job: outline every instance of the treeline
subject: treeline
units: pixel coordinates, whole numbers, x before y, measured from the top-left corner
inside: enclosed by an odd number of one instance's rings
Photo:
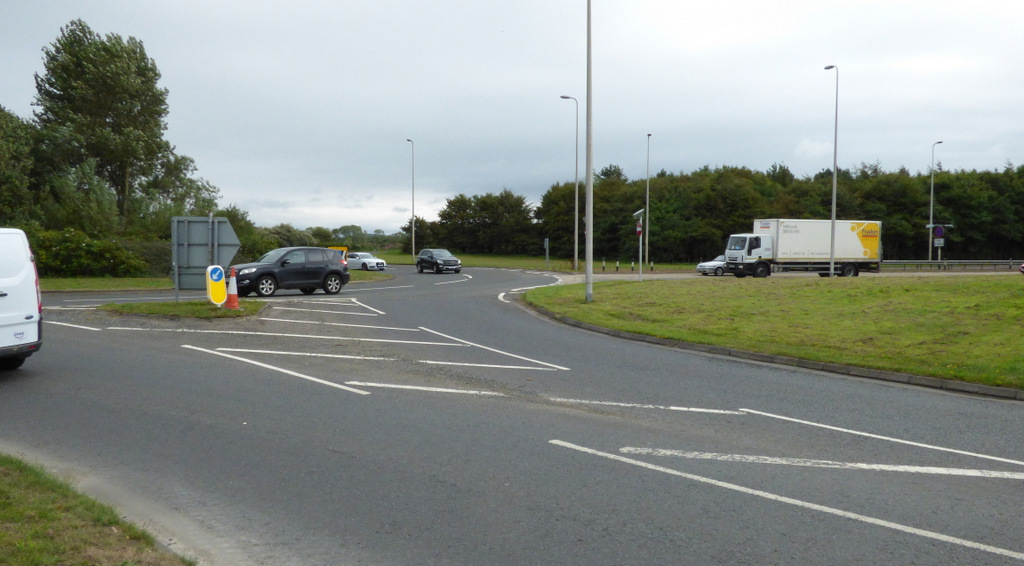
[[[797,178],[786,166],[776,164],[764,173],[741,167],[706,167],[690,173],[671,174],[663,170],[650,179],[650,256],[655,263],[697,262],[721,254],[728,234],[750,231],[754,218],[831,218],[832,172],[829,168],[811,177]],[[574,183],[553,184],[535,207],[507,189],[500,194],[469,197],[461,195],[448,200],[436,223],[417,222],[417,244],[445,246],[466,253],[494,253],[541,254],[547,237],[552,255],[569,259],[573,254]],[[934,176],[934,222],[948,225],[942,256],[947,259],[1007,259],[1024,257],[1024,167],[1008,165],[1001,171],[947,171],[938,166]],[[837,218],[883,221],[883,257],[890,259],[926,259],[928,255],[928,225],[931,188],[931,173],[911,173],[904,168],[889,173],[876,164],[863,164],[856,170],[840,169],[837,176]],[[647,179],[628,180],[619,166],[609,165],[594,176],[594,260],[631,260],[639,252],[633,212],[646,207]],[[585,205],[584,189],[581,182],[579,209],[582,218]],[[584,225],[580,223],[580,256],[584,256]]]
[[[296,245],[346,245],[356,249],[383,251],[399,246],[409,254],[411,222],[404,225],[402,234],[366,233],[358,226],[296,228],[288,224],[258,228],[238,206],[219,207],[219,189],[197,175],[196,163],[165,141],[168,91],[158,85],[160,73],[138,39],[96,34],[81,19],[68,23],[54,43],[43,49],[44,73],[35,76],[37,109],[28,121],[0,107],[0,225],[24,228],[33,240],[41,273],[46,276],[107,275],[166,275],[169,271],[172,216],[227,216],[242,244],[235,261],[249,261],[276,247]],[[688,173],[660,172],[650,179],[650,251],[656,263],[694,262],[719,255],[729,233],[749,231],[754,218],[830,218],[833,173],[829,170],[798,179],[785,165],[775,165],[763,173],[742,167],[707,167]],[[450,197],[434,222],[416,218],[416,247],[446,247],[461,253],[540,255],[547,238],[553,257],[569,258],[573,256],[574,183],[553,184],[536,204],[506,188],[497,194]],[[934,176],[934,218],[936,223],[955,226],[945,233],[944,259],[1007,259],[1024,257],[1024,168],[1008,165],[1001,171],[947,171],[938,166]],[[877,164],[862,164],[858,169],[838,171],[837,217],[883,221],[883,256],[890,259],[927,259],[931,172],[885,171]],[[638,252],[633,212],[645,207],[647,179],[628,179],[620,168],[610,164],[595,175],[593,232],[595,260],[631,260]],[[583,225],[584,189],[581,182],[579,202],[581,258],[587,227]]]
[[[297,229],[286,223],[268,228],[254,226],[245,211],[233,206],[218,208],[219,189],[198,175],[193,159],[177,153],[165,138],[168,91],[158,85],[160,74],[154,61],[147,56],[141,41],[112,34],[100,36],[79,19],[62,28],[60,37],[43,51],[45,72],[36,75],[35,111],[30,121],[21,118],[0,106],[0,226],[20,227],[29,233],[42,276],[120,276],[165,275],[170,271],[171,218],[175,216],[206,216],[210,213],[228,218],[243,245],[235,261],[253,260],[272,248],[291,245],[354,245],[383,249],[400,245],[400,236],[388,236],[379,231],[367,235],[359,226]]]

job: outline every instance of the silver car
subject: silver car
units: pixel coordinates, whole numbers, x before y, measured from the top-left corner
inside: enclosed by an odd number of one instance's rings
[[[376,257],[371,253],[365,252],[348,252],[347,259],[350,269],[373,270],[386,270],[386,262]]]
[[[720,255],[713,260],[700,263],[696,266],[697,271],[703,275],[713,274],[717,276],[722,276],[725,272],[725,265],[726,261],[724,255]]]

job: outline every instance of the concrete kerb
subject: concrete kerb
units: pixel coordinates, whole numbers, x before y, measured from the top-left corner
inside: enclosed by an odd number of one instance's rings
[[[784,365],[850,376],[932,388],[1010,400],[1024,401],[1024,390],[992,386],[855,366],[815,361],[776,355],[753,352],[730,348],[682,341],[628,332],[596,326],[554,313],[546,309],[528,303],[520,299],[516,301],[520,305],[546,317],[567,325],[607,335],[680,349],[723,356],[752,361]]]

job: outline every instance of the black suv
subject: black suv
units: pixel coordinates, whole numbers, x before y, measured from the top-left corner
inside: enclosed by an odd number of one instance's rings
[[[445,249],[423,249],[418,255],[416,262],[416,268],[419,273],[429,270],[439,273],[450,271],[457,273],[461,272],[462,265],[460,260]]]
[[[238,295],[244,297],[254,291],[260,296],[273,296],[278,289],[299,289],[305,294],[311,294],[321,287],[326,294],[337,294],[345,284],[349,282],[350,276],[344,254],[336,250],[316,247],[291,247],[275,249],[267,253],[255,262],[233,266],[236,271],[236,282]]]

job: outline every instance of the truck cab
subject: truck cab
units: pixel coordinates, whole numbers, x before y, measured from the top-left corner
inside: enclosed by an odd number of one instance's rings
[[[730,235],[725,251],[726,261],[726,271],[738,277],[749,275],[756,277],[768,277],[772,272],[771,263],[774,258],[774,250],[772,235],[747,233]]]

